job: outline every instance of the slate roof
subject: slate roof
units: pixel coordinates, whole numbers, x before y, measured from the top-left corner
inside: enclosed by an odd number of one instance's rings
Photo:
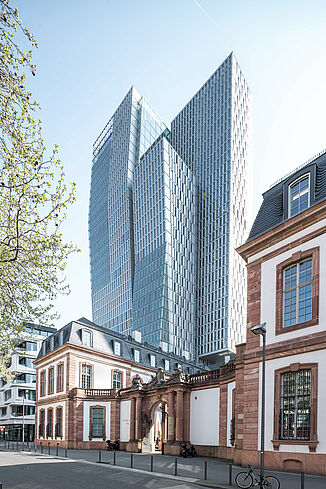
[[[43,345],[36,359],[40,359],[51,351],[51,338],[53,338],[53,350],[59,347],[60,332],[63,332],[63,344],[68,343],[86,348],[83,344],[82,339],[82,330],[87,329],[91,330],[93,339],[92,349],[96,352],[100,352],[115,356],[138,364],[147,367],[152,368],[150,362],[150,355],[154,354],[156,358],[156,368],[162,366],[164,369],[164,359],[169,360],[171,374],[179,363],[182,367],[182,370],[186,373],[192,373],[210,370],[202,364],[199,365],[192,361],[188,361],[183,357],[178,356],[172,353],[163,352],[162,348],[157,348],[145,342],[138,342],[131,336],[126,336],[112,330],[99,326],[84,317],[76,321],[72,321],[43,341]],[[121,346],[121,354],[118,356],[114,354],[114,341],[119,341]],[[140,350],[140,362],[134,362],[134,349]],[[45,344],[45,350],[42,348]]]
[[[288,190],[290,185],[301,176],[310,173],[310,207],[311,207],[326,199],[326,150],[316,156],[277,183],[263,194],[263,201],[259,210],[248,237],[248,242],[270,230],[287,220],[292,219],[288,217]]]

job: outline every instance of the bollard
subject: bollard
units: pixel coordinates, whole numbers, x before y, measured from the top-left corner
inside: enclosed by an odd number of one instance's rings
[[[67,448],[65,448],[65,458],[67,458]]]
[[[230,463],[229,466],[229,485],[232,485],[232,463]]]
[[[207,467],[208,463],[207,465],[207,460],[205,460],[204,465],[204,480],[207,480]]]
[[[25,450],[24,443],[23,441],[22,447],[22,451],[24,451]]]
[[[304,478],[305,474],[304,471],[301,471],[301,485],[300,489],[304,489]]]
[[[153,472],[153,464],[154,466],[153,461],[154,463],[153,455],[151,455],[151,460],[150,471]]]
[[[177,476],[177,463],[178,461],[176,457],[175,459],[175,464],[174,471],[174,475]]]
[[[113,465],[116,465],[116,453],[114,450],[113,457]]]
[[[48,445],[48,453],[50,456],[50,442]]]
[[[43,454],[43,443],[42,442],[40,443],[41,447],[41,454]]]
[[[16,451],[18,451],[18,441],[16,441]]]
[[[98,463],[102,463],[102,457],[101,450],[99,450],[98,453]]]
[[[133,468],[133,453],[131,453],[130,456],[130,467]]]
[[[56,456],[58,456],[59,444],[60,443],[57,443],[56,448]]]

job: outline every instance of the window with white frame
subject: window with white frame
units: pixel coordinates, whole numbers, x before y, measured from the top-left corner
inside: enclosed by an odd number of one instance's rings
[[[170,364],[169,360],[165,360],[164,363],[164,365],[165,371],[169,371],[170,369]]]
[[[120,342],[116,341],[114,343],[114,354],[118,356],[122,355],[121,354],[121,346]]]
[[[155,355],[150,355],[150,363],[151,367],[155,367],[156,365],[156,359]]]
[[[112,388],[115,389],[121,389],[122,385],[122,376],[121,372],[115,371],[113,373],[112,384]]]
[[[296,215],[309,207],[310,203],[309,195],[310,185],[310,178],[308,173],[296,181],[289,186],[289,217],[292,217]]]
[[[139,363],[140,361],[140,351],[136,349],[134,351],[134,361]]]
[[[283,307],[284,314],[283,321],[283,326],[285,327],[311,320],[312,316],[312,258],[310,258],[297,263],[296,263],[284,269],[284,287],[283,296],[284,300]]]
[[[91,387],[92,367],[92,366],[86,364],[82,364],[81,377],[81,388],[90,389]]]
[[[83,330],[82,333],[83,345],[90,347],[92,347],[92,332],[88,330]]]

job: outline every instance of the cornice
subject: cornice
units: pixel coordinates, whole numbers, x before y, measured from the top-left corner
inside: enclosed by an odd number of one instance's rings
[[[235,249],[247,263],[250,257],[260,252],[297,233],[326,218],[326,200],[325,200],[311,207],[294,217],[290,218],[268,231],[248,242]]]

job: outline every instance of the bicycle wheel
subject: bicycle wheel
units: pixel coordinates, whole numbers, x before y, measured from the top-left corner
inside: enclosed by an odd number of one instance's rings
[[[280,483],[278,479],[274,476],[273,476],[267,475],[269,476],[265,476],[265,482],[266,480],[267,484],[263,484],[270,489],[279,489],[280,487]]]
[[[235,479],[235,481],[238,486],[239,487],[243,489],[247,489],[251,487],[253,483],[253,479],[251,475],[247,472],[241,472],[239,473],[238,473]]]

